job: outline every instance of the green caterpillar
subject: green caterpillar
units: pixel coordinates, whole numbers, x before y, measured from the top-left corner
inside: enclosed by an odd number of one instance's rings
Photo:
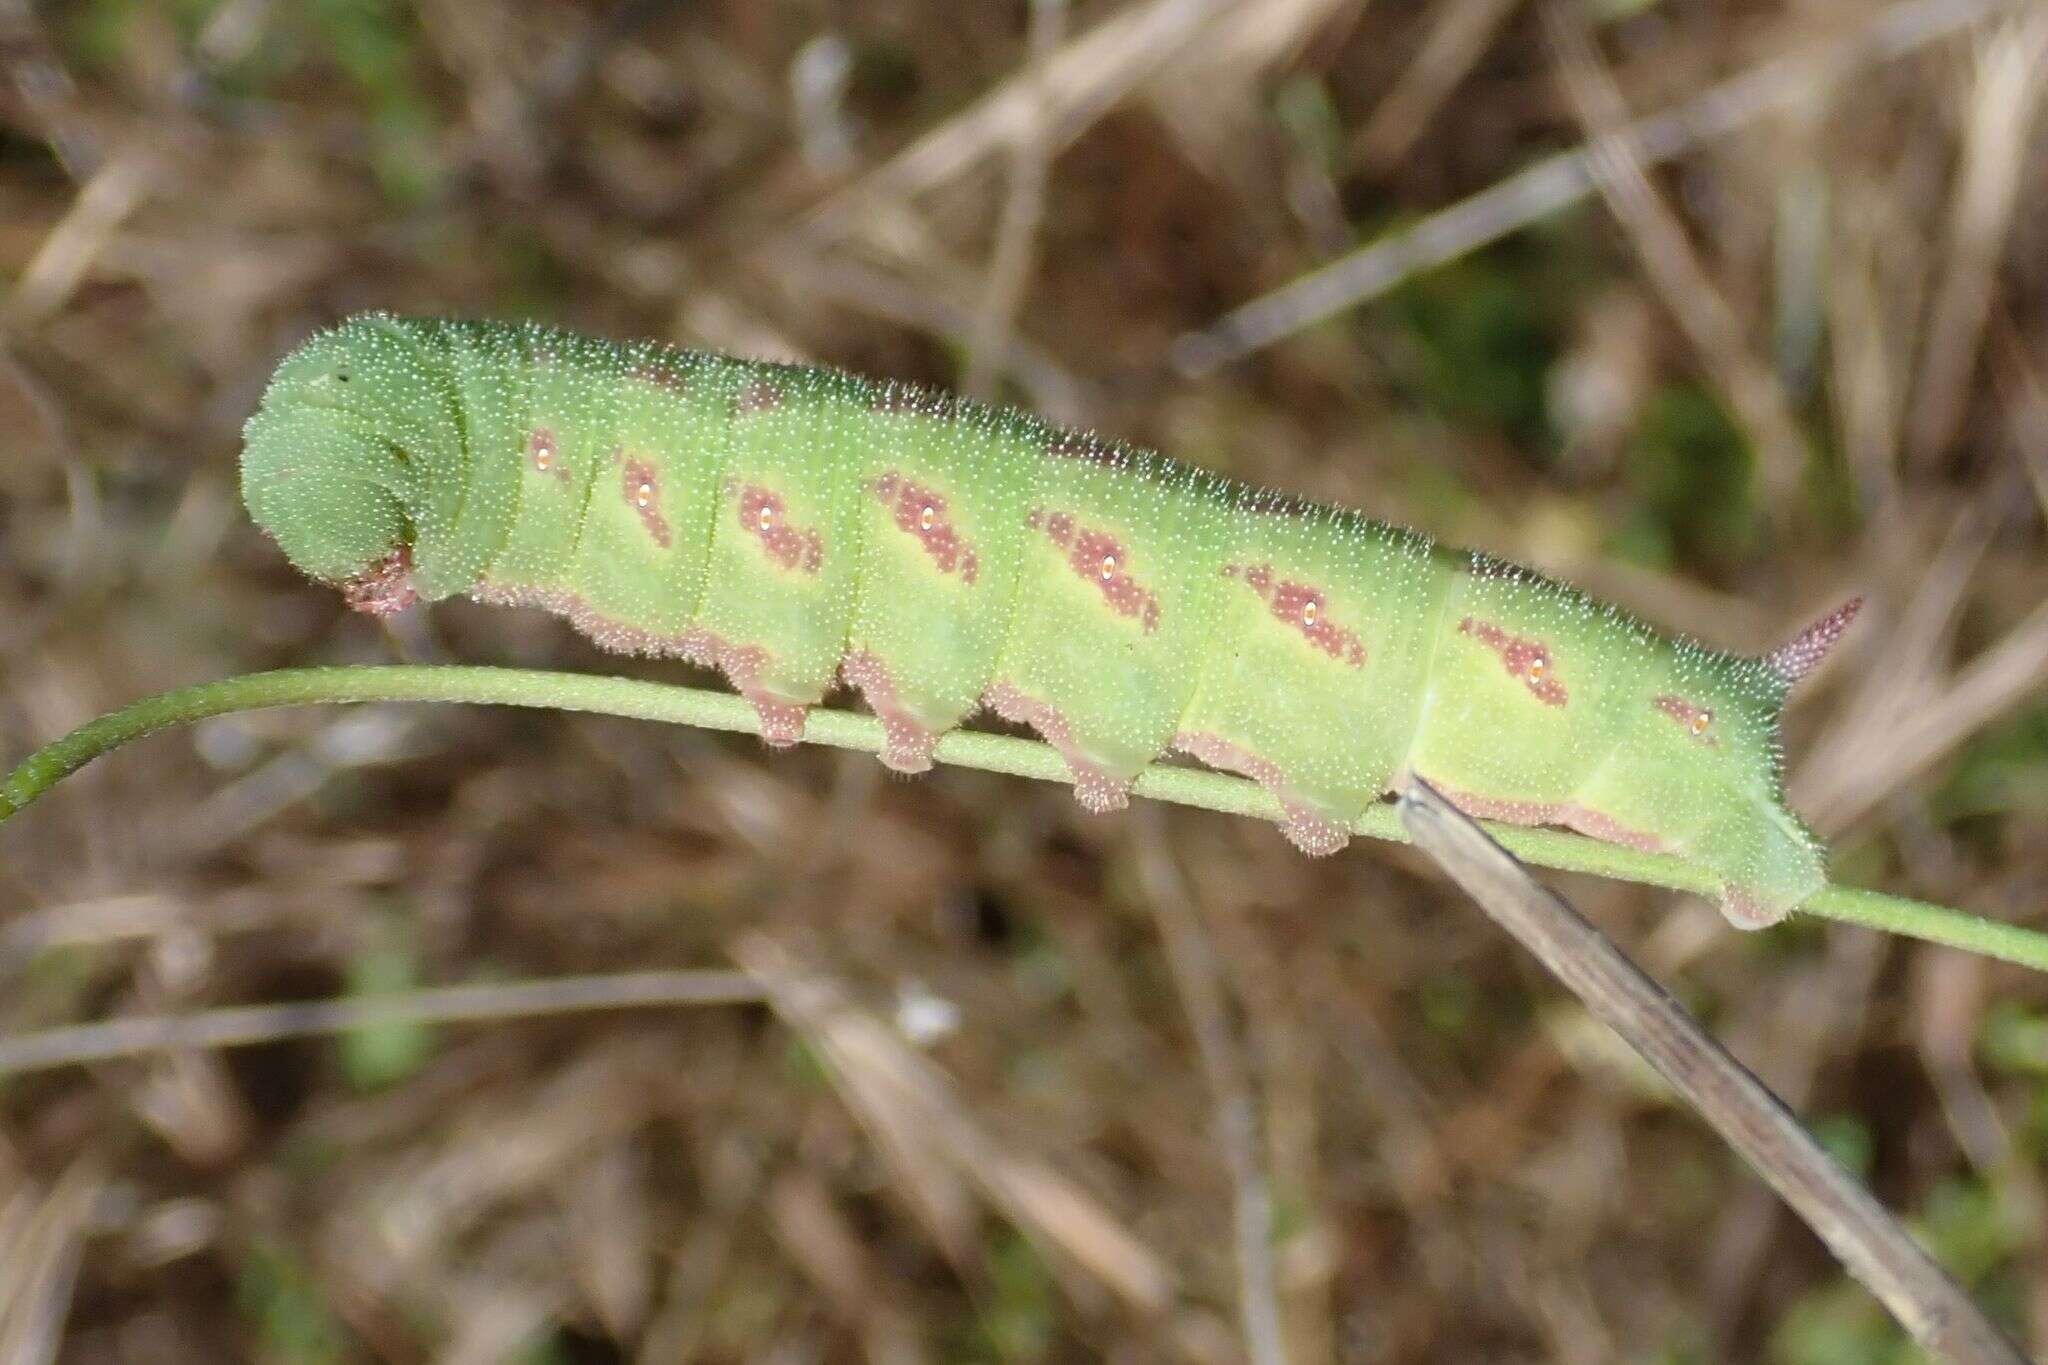
[[[1568,826],[1600,839],[1679,854],[1719,876],[1728,918],[1752,928],[1781,918],[1825,883],[1821,846],[1782,802],[1777,722],[1787,689],[1820,661],[1856,612],[1853,600],[1760,660],[1677,640],[1533,572],[1336,509],[1241,485],[1142,451],[916,387],[641,343],[622,345],[532,325],[406,319],[370,313],[313,338],[284,360],[246,429],[242,490],[252,515],[298,567],[372,614],[461,593],[560,613],[605,648],[717,665],[753,704],[771,745],[800,739],[806,711],[841,679],[860,690],[886,727],[885,764],[908,773],[928,768],[935,739],[983,705],[1035,729],[1061,752],[1089,811],[1121,808],[1135,774],[1169,749],[1257,780],[1278,797],[1288,838],[1312,855],[1343,847],[1349,824],[1411,770],[1480,817]]]

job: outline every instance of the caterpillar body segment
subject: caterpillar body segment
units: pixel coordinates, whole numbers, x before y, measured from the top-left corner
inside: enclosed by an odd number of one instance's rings
[[[1035,483],[1029,458],[1037,426],[1021,415],[954,403],[944,395],[898,384],[872,386],[851,459],[860,546],[859,591],[841,670],[885,724],[884,762],[901,772],[928,769],[934,741],[978,709],[1012,633]]]
[[[1019,463],[1031,478],[1016,605],[986,700],[1003,716],[1034,726],[1067,757],[1082,804],[1097,812],[1120,808],[1136,772],[1168,749],[1212,647],[1222,585],[1208,572],[1228,518],[1227,490],[1214,479],[1147,453],[1041,428],[1037,448],[1025,447]]]
[[[441,360],[461,441],[447,456],[461,472],[460,486],[446,491],[450,527],[445,553],[420,552],[413,577],[417,590],[429,598],[471,590],[500,557],[520,507],[521,462],[511,459],[475,460],[476,452],[517,449],[523,434],[520,417],[528,405],[526,352],[515,332],[495,328],[448,328],[438,339],[446,355]],[[424,342],[401,332],[391,344],[419,351]],[[434,362],[432,350],[422,351],[420,365]]]
[[[843,678],[884,721],[883,761],[904,772],[927,768],[936,738],[983,706],[1035,728],[1064,755],[1089,809],[1116,809],[1143,766],[1171,750],[1258,780],[1281,801],[1287,837],[1312,854],[1341,848],[1356,817],[1412,770],[1475,815],[1572,827],[1598,838],[1685,856],[1721,877],[1723,910],[1745,926],[1774,922],[1824,885],[1821,851],[1781,798],[1776,723],[1788,687],[1818,662],[1854,614],[1853,602],[1760,661],[1673,639],[1569,587],[1362,517],[1222,479],[1151,453],[914,387],[640,343],[625,346],[528,324],[415,320],[372,313],[314,337],[284,360],[246,430],[242,486],[252,514],[298,567],[377,613],[458,593],[555,611],[607,648],[715,664],[752,703],[772,744],[801,738],[805,711]]]
[[[1572,825],[1584,786],[1612,760],[1627,714],[1635,707],[1658,644],[1643,628],[1565,587],[1477,555],[1449,587],[1424,685],[1420,720],[1408,756],[1409,765],[1421,774],[1459,775],[1454,789],[1467,808],[1486,807],[1500,818]],[[1516,742],[1502,743],[1491,717],[1513,717]]]
[[[505,539],[476,579],[495,601],[529,600],[612,620],[623,567],[589,578],[582,541],[610,453],[620,445],[620,411],[626,370],[619,351],[584,338],[528,333],[510,362],[515,368],[506,385],[512,405],[511,444],[494,449],[480,445],[469,455],[472,467],[510,463],[519,475],[511,484],[513,507]],[[502,440],[505,427],[480,410],[472,423]],[[429,332],[416,339],[424,350],[446,335]]]
[[[1455,581],[1455,562],[1415,534],[1261,490],[1239,490],[1225,540],[1207,574],[1222,596],[1213,640],[1175,738],[1176,747],[1216,767],[1253,777],[1273,789],[1287,811],[1286,833],[1303,850],[1321,854],[1343,846],[1350,824],[1394,783],[1414,743],[1443,600]]]

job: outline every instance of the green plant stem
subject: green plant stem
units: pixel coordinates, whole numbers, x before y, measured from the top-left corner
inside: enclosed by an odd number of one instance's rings
[[[394,665],[295,669],[241,676],[166,692],[102,716],[30,755],[0,783],[0,822],[98,755],[155,731],[226,713],[282,706],[377,701],[437,701],[583,711],[756,734],[756,716],[750,704],[731,694],[613,676],[483,667]],[[1829,886],[1806,902],[1804,912],[1962,949],[2048,972],[2048,934],[1935,905],[1847,887]],[[1713,874],[1668,855],[1650,854],[1554,830],[1488,825],[1490,832],[1517,857],[1534,864],[1713,896],[1719,887]],[[1274,819],[1281,814],[1273,798],[1249,780],[1191,768],[1156,764],[1139,775],[1134,791],[1144,797],[1222,812]],[[1064,760],[1048,745],[1015,737],[956,730],[940,738],[934,755],[938,762],[1042,780],[1068,781]],[[809,713],[805,740],[870,753],[882,747],[881,724],[870,715],[822,708]],[[1407,842],[1394,807],[1379,804],[1353,824],[1355,834]]]

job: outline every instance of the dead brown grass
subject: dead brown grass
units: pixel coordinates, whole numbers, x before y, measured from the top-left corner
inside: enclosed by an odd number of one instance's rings
[[[1879,0],[1805,7],[1655,3],[1558,44],[1536,6],[1445,0],[1094,0],[822,7],[485,0],[317,6],[229,0],[213,5],[0,5],[0,414],[0,748],[8,757],[142,692],[264,666],[398,657],[613,667],[546,619],[458,605],[385,634],[293,576],[239,513],[235,434],[278,352],[312,326],[359,307],[526,316],[1005,392],[1043,411],[1556,569],[1723,644],[1756,649],[1853,589],[1872,603],[1844,657],[1800,699],[1789,731],[1793,779],[1857,880],[2038,924],[2048,918],[2048,753],[2008,736],[2005,796],[1958,815],[1957,780],[1983,769],[1987,731],[2042,705],[2048,663],[2048,221],[2038,13],[2013,4],[1896,59],[1826,67],[1679,156],[1610,139],[1609,190],[1440,275],[1439,293],[1367,305],[1196,382],[1167,363],[1172,342],[1385,229],[1467,200],[1548,155],[1884,21]],[[1793,1360],[1787,1326],[1835,1305],[1832,1266],[1722,1149],[1412,854],[1367,847],[1311,864],[1265,829],[1180,810],[1089,820],[1062,793],[968,772],[899,783],[867,760],[579,717],[377,710],[235,717],[119,754],[0,831],[0,1031],[508,978],[742,968],[766,1002],[515,1019],[133,1054],[0,1082],[0,1365],[57,1361],[1546,1360]],[[1866,1146],[1880,1196],[1939,1220],[1963,1190],[2006,1212],[1970,1227],[1997,1246],[1972,1283],[2037,1350],[2048,1343],[2042,1070],[1985,1060],[1987,1029],[2048,999],[2027,976],[1842,929],[1737,937],[1699,904],[1582,881],[1569,889],[1803,1111]],[[1746,531],[1657,501],[1642,434],[1676,393],[1705,395],[1766,452]],[[1533,302],[1548,349],[1507,367],[1550,387],[1545,425],[1520,424],[1431,379],[1476,368],[1431,321],[1481,295]]]

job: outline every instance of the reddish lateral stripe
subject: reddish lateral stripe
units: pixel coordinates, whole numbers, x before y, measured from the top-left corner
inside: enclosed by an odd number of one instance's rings
[[[1223,569],[1225,577],[1242,577],[1247,586],[1269,604],[1272,615],[1295,630],[1328,655],[1352,668],[1363,668],[1367,655],[1357,634],[1331,620],[1326,595],[1314,586],[1289,580],[1276,581],[1270,564],[1248,566],[1232,564]]]
[[[1655,709],[1671,718],[1685,729],[1689,738],[1707,747],[1714,747],[1718,742],[1709,731],[1713,718],[1711,709],[1699,706],[1681,697],[1671,694],[1662,694],[1651,700]]]
[[[959,573],[963,583],[971,587],[978,577],[978,560],[969,541],[960,535],[947,516],[947,500],[941,495],[891,470],[878,477],[870,487],[876,498],[886,506],[892,506],[895,526],[918,539],[940,574]]]
[[[653,657],[676,657],[707,666],[716,665],[721,644],[710,632],[692,629],[675,636],[662,636],[595,611],[581,595],[565,590],[503,585],[484,580],[472,588],[468,594],[477,601],[496,606],[534,607],[567,619],[572,626],[606,651]]]
[[[1068,551],[1068,565],[1077,575],[1093,583],[1115,614],[1139,621],[1145,634],[1155,632],[1161,615],[1157,597],[1128,572],[1126,552],[1121,542],[1107,533],[1078,525],[1069,513],[1036,508],[1027,516],[1027,526],[1041,530],[1052,543]]]
[[[763,740],[777,748],[793,744],[802,738],[807,706],[772,693],[760,684],[759,675],[772,656],[759,645],[738,645],[710,631],[695,627],[673,636],[659,636],[593,610],[581,595],[562,590],[504,586],[483,581],[469,592],[475,600],[493,605],[537,607],[561,617],[603,649],[624,654],[679,658],[723,670],[734,688],[755,707]]]
[[[842,660],[840,671],[846,683],[859,689],[883,726],[884,742],[879,758],[889,768],[906,774],[929,770],[938,733],[925,725],[903,704],[890,669],[878,656],[866,651],[853,651]]]
[[[624,460],[621,483],[622,493],[628,505],[636,511],[644,528],[660,549],[667,550],[672,544],[671,529],[660,508],[660,492],[658,472],[651,463],[638,459]],[[615,450],[615,459],[621,454]]]
[[[770,558],[782,568],[815,575],[822,565],[822,539],[815,529],[790,525],[786,518],[786,503],[780,495],[757,485],[745,485],[738,490],[738,514],[742,528],[759,540]]]
[[[1327,856],[1344,848],[1350,837],[1349,829],[1325,817],[1295,795],[1279,765],[1214,732],[1181,732],[1176,735],[1172,746],[1214,768],[1237,772],[1258,782],[1280,802],[1283,813],[1281,829],[1290,842],[1309,856]]]
[[[1496,624],[1467,616],[1460,621],[1459,633],[1473,636],[1499,656],[1508,672],[1523,682],[1532,695],[1545,705],[1563,708],[1568,702],[1568,692],[1554,676],[1554,666],[1548,647],[1540,640],[1510,635]]]
[[[1625,825],[1605,814],[1572,802],[1550,803],[1483,796],[1446,787],[1432,780],[1440,792],[1461,811],[1475,818],[1524,825],[1553,825],[1573,829],[1594,839],[1647,852],[1659,852],[1665,848],[1664,840],[1654,834]]]
[[[1005,680],[996,680],[985,690],[981,701],[1004,719],[1033,727],[1047,743],[1059,751],[1069,767],[1077,800],[1089,813],[1100,814],[1126,808],[1132,779],[1112,775],[1089,759],[1075,738],[1070,724],[1058,708],[1032,697]]]
[[[778,696],[760,686],[759,674],[769,661],[769,651],[756,645],[736,646],[714,637],[720,666],[733,686],[756,709],[761,738],[772,747],[788,747],[800,741],[803,735],[807,706]]]

